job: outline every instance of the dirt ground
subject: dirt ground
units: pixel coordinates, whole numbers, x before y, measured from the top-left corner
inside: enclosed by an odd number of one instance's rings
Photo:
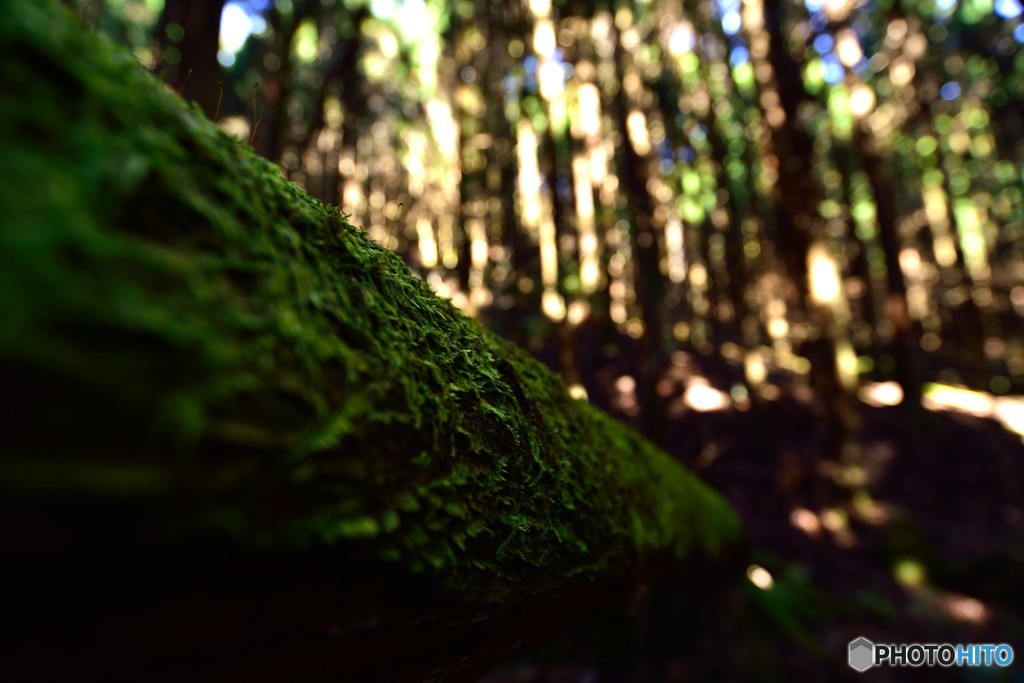
[[[537,642],[481,679],[487,683],[730,680],[789,681],[874,680],[1024,681],[1024,442],[997,422],[952,411],[907,411],[894,407],[855,406],[860,424],[856,437],[837,453],[813,398],[797,386],[785,387],[757,409],[698,411],[682,404],[685,387],[697,376],[701,385],[728,392],[732,382],[728,368],[690,357],[665,373],[669,419],[664,440],[670,452],[725,494],[742,516],[750,543],[741,560],[751,581],[736,581],[724,593],[705,590],[684,573],[667,578],[639,601],[596,612],[591,622],[555,641]],[[878,669],[859,675],[846,666],[847,643],[860,635],[878,643],[1010,643],[1018,655],[1009,669]],[[596,371],[591,400],[629,422],[637,412],[614,379],[626,368],[612,363]]]

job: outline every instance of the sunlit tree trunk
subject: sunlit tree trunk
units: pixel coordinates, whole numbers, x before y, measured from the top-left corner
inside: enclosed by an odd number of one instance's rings
[[[565,169],[571,169],[570,140],[564,132],[556,133],[550,120],[542,145],[542,153],[544,160],[544,171],[551,199],[552,215],[555,227],[555,239],[559,255],[559,294],[565,298],[566,294],[561,284],[563,279],[561,273],[571,259],[571,254],[566,253],[562,246],[567,239],[571,243],[577,243],[574,227],[574,193],[571,180],[565,177]],[[558,323],[559,357],[559,371],[569,384],[579,384],[581,379],[576,359],[576,339],[575,328],[564,319]]]

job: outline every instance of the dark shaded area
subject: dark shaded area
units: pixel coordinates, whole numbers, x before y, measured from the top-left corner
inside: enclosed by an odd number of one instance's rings
[[[411,574],[402,566],[372,561],[356,548],[308,548],[300,553],[261,553],[216,539],[149,540],[124,533],[123,508],[101,509],[92,501],[76,505],[4,505],[5,552],[18,559],[5,578],[23,590],[8,595],[0,627],[0,674],[6,681],[219,680],[279,681],[289,680],[471,680],[491,663],[531,640],[553,636],[588,618],[596,603],[605,604],[628,591],[624,585],[604,582],[521,604],[483,609],[421,574]],[[137,532],[159,526],[160,511],[136,516]]]
[[[787,391],[755,412],[689,410],[668,422],[669,451],[727,496],[743,519],[750,549],[738,562],[765,567],[775,580],[767,592],[723,574],[724,588],[707,596],[703,590],[715,581],[682,572],[654,583],[646,593],[498,666],[480,680],[489,683],[587,681],[792,680],[810,681],[857,680],[864,674],[878,680],[975,680],[971,671],[931,669],[874,670],[860,675],[846,667],[846,644],[867,633],[876,642],[1006,642],[1019,652],[1024,645],[1024,456],[1024,445],[997,422],[950,412],[924,412],[909,422],[901,408],[858,406],[864,480],[845,484],[837,463],[827,455],[829,434],[811,402]],[[593,353],[593,341],[582,335],[586,376],[616,376],[625,369],[617,353],[627,353],[633,340],[623,339],[614,353]],[[697,354],[687,358],[688,372],[723,388],[735,382],[740,369]],[[1022,670],[1015,661],[1012,672],[985,672],[986,680],[1016,680]],[[608,396],[595,391],[590,398],[614,414],[616,407]],[[921,583],[901,581],[910,566]],[[554,363],[558,354],[549,346],[540,355]]]

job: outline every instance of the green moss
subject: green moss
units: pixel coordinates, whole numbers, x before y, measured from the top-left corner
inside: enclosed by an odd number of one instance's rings
[[[137,66],[128,54],[81,30],[53,2],[0,4],[0,160],[6,175],[0,186],[0,371],[18,377],[16,457],[20,495],[29,481],[36,495],[104,496],[112,485],[99,471],[147,473],[117,479],[118,496],[134,494],[176,521],[172,533],[228,533],[247,543],[279,548],[328,543],[438,574],[455,586],[493,598],[547,590],[573,579],[622,574],[650,563],[681,560],[696,550],[710,553],[739,532],[736,517],[723,500],[665,454],[583,402],[571,400],[561,382],[520,349],[494,336],[438,298],[394,255],[282,177],[277,168],[225,134]],[[54,472],[94,472],[71,479]]]

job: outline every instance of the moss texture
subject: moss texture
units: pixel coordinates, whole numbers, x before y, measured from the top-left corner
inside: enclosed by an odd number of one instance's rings
[[[318,203],[146,73],[128,53],[80,29],[56,3],[0,0],[0,207],[0,372],[12,379],[4,408],[8,440],[0,473],[5,496],[103,501],[124,508],[127,526],[133,510],[158,510],[161,525],[144,533],[173,536],[217,533],[257,547],[293,549],[328,544],[436,576],[465,593],[498,600],[712,552],[738,535],[738,520],[724,500],[668,456],[585,403],[570,399],[562,382],[518,348],[498,338],[430,292],[397,257],[348,223],[337,208]]]

